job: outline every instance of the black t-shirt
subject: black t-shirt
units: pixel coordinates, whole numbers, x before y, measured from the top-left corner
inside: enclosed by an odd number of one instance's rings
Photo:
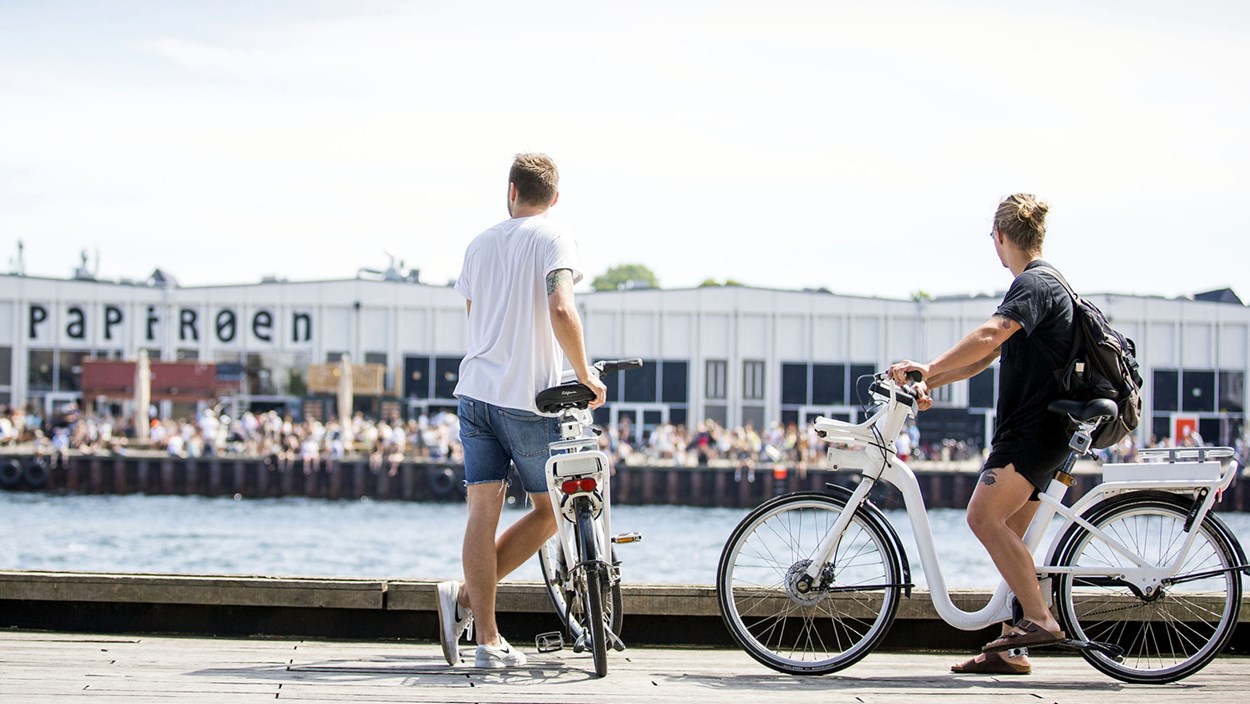
[[[1001,347],[997,424],[986,468],[998,468],[1010,464],[1042,490],[1068,453],[1066,423],[1061,415],[1048,411],[1047,406],[1062,395],[1054,372],[1062,367],[1071,351],[1074,333],[1072,298],[1054,277],[1034,270],[1040,266],[1053,267],[1041,260],[1034,260],[1013,282],[994,315],[1017,321],[1021,327]]]

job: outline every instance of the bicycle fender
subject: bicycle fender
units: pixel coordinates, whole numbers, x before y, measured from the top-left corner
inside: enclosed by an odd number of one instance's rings
[[[910,570],[910,566],[905,547],[892,525],[880,510],[871,500],[866,499],[857,510],[864,516],[877,523],[893,544],[899,559],[898,567],[906,585],[904,593],[910,599],[913,584]],[[831,483],[826,483],[826,493],[837,496],[848,502],[854,492],[850,489]]]

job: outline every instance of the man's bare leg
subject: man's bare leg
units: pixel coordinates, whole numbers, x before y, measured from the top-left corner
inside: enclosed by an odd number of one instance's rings
[[[470,486],[470,515],[465,537],[464,561],[465,569],[465,588],[460,591],[459,606],[473,609],[476,639],[479,644],[497,645],[499,637],[495,614],[496,583],[533,556],[555,532],[555,521],[547,493],[530,494],[532,508],[495,540],[495,536],[502,505],[502,491],[498,497],[491,493],[479,502],[494,509],[489,539],[475,532],[472,538],[475,565],[471,574],[470,561],[470,530],[475,524],[473,489],[478,486],[487,486],[498,492],[496,484]],[[494,576],[487,590],[478,582],[487,581],[487,575]],[[488,609],[480,608],[479,604],[489,604]]]

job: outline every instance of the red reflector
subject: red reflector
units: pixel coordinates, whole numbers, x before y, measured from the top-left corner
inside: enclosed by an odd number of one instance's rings
[[[592,478],[583,478],[579,479],[570,479],[562,482],[561,487],[562,492],[566,494],[572,494],[582,492],[593,492],[597,486],[596,480]]]

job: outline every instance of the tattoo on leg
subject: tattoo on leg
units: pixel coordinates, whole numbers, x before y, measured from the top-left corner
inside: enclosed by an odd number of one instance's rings
[[[549,296],[559,288],[568,284],[570,286],[572,277],[570,269],[558,269],[549,272],[546,278],[547,295]]]
[[[992,485],[996,483],[997,479],[994,469],[983,471],[979,482],[986,485]]]

